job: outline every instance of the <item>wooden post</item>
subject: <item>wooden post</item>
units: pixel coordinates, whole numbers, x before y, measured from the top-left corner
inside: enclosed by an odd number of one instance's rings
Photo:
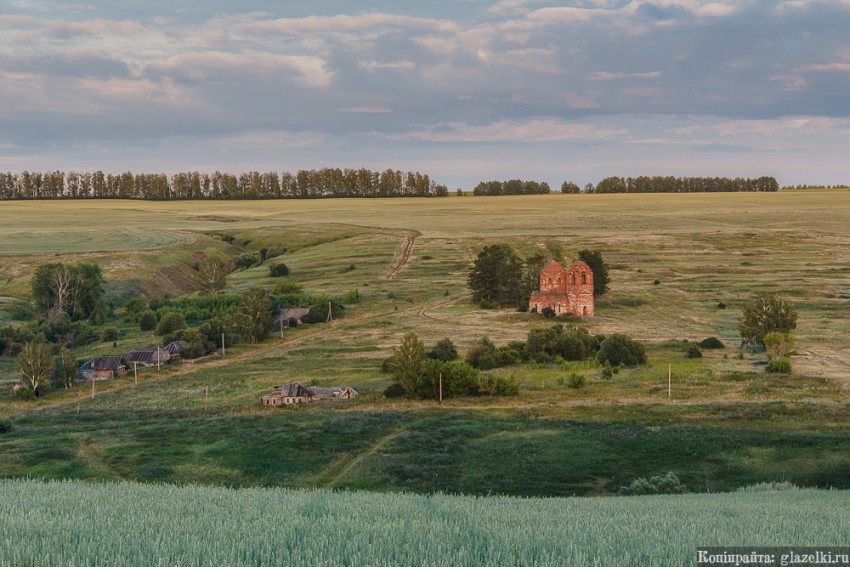
[[[671,397],[672,376],[671,372],[671,368],[672,364],[668,363],[668,399],[672,398]]]
[[[329,302],[329,306],[328,317],[327,321],[330,322],[333,320],[332,315],[332,302]]]
[[[77,410],[77,414],[81,413],[80,412],[81,396],[81,390],[78,390],[78,395]]]
[[[205,388],[205,411],[207,411],[208,407],[208,392],[209,388],[207,385]]]
[[[135,361],[133,362],[134,370],[134,380],[136,386],[138,383],[137,366],[137,362]]]
[[[441,405],[442,401],[442,374],[443,373],[439,372],[439,402]]]
[[[225,355],[225,335],[226,334],[222,333],[222,357],[226,356]]]
[[[91,399],[94,399],[95,395],[95,385],[96,379],[94,378],[92,378],[92,384]]]
[[[284,319],[283,314],[283,310],[281,310],[280,315],[279,321],[280,333],[280,337],[283,338],[283,321]]]
[[[161,347],[159,345],[157,348],[157,368],[159,372],[161,368],[161,356],[160,351]]]

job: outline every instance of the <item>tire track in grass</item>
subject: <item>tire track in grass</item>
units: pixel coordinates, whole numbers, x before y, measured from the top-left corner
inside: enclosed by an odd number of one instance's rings
[[[358,466],[365,460],[372,456],[401,434],[407,431],[409,426],[395,429],[378,439],[372,446],[362,453],[332,463],[317,475],[316,480],[316,486],[325,489],[332,489],[354,469]]]

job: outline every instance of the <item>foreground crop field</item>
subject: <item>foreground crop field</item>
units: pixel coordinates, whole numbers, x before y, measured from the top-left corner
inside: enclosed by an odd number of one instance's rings
[[[633,479],[674,471],[692,491],[729,490],[748,483],[786,479],[805,486],[849,487],[850,341],[846,325],[850,295],[850,191],[796,193],[660,195],[553,195],[532,197],[232,202],[2,202],[0,211],[0,324],[7,324],[29,292],[29,278],[37,265],[50,261],[97,261],[107,276],[107,299],[120,306],[127,297],[177,295],[194,291],[193,258],[210,247],[235,256],[241,244],[288,248],[282,259],[308,292],[336,294],[357,290],[363,299],[334,323],[299,327],[257,345],[242,345],[211,361],[141,371],[139,385],[128,379],[99,384],[95,399],[78,390],[54,391],[40,401],[16,401],[8,392],[17,379],[13,358],[0,357],[0,417],[11,417],[12,431],[0,435],[0,476],[114,479],[251,486],[320,487],[529,495],[610,494]],[[524,255],[537,251],[560,253],[571,260],[580,248],[600,249],[611,268],[612,288],[592,319],[566,321],[596,333],[625,332],[646,342],[651,363],[601,381],[598,369],[585,363],[533,365],[509,369],[523,379],[519,397],[454,399],[443,403],[383,399],[381,393],[390,383],[380,364],[407,331],[417,332],[427,345],[449,336],[463,353],[484,334],[498,344],[525,339],[529,330],[552,322],[511,310],[482,310],[470,303],[465,277],[478,249],[495,242],[508,242]],[[742,303],[758,291],[773,291],[792,301],[800,312],[793,376],[766,375],[762,354],[738,351],[737,321]],[[351,385],[364,394],[356,401],[281,409],[259,406],[258,399],[273,385],[288,382],[322,386]],[[159,340],[118,318],[120,341],[90,344],[74,353],[81,359],[98,354],[119,354]],[[228,290],[276,284],[265,265],[228,275]],[[683,358],[687,343],[716,335],[727,345],[693,361]],[[586,388],[570,389],[563,378],[573,372],[588,379]],[[667,396],[668,368],[672,368],[672,397]]]
[[[732,494],[574,499],[517,499],[505,497],[476,498],[441,495],[428,496],[263,489],[231,489],[132,484],[90,484],[75,482],[0,481],[0,565],[232,565],[441,565],[450,566],[509,565],[663,566],[693,564],[698,546],[840,545],[846,541],[846,527],[850,521],[850,496],[847,492],[802,490]]]

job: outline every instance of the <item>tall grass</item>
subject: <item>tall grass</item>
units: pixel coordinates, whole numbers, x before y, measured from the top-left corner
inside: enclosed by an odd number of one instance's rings
[[[481,498],[440,495],[427,496],[271,489],[232,489],[154,485],[0,480],[0,565],[185,565],[443,565],[447,566],[512,565],[595,565],[611,567],[691,564],[699,545],[837,545],[847,540],[845,526],[850,522],[850,493],[806,490],[766,493],[609,498],[519,499],[504,497]]]

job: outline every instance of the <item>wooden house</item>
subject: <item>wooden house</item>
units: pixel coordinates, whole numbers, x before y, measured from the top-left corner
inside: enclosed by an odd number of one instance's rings
[[[86,380],[103,380],[122,377],[126,375],[127,367],[127,363],[124,357],[120,356],[106,356],[91,359],[80,367],[80,374]]]
[[[296,383],[297,384],[287,384],[279,386],[274,386],[272,393],[261,397],[261,403],[265,405],[286,405],[309,402],[318,399],[312,391]]]
[[[181,351],[189,346],[188,342],[181,340],[178,340],[170,342],[164,348],[170,355],[171,359],[176,360],[180,360],[181,356]]]
[[[300,322],[302,318],[308,314],[312,310],[308,307],[291,307],[289,308],[282,308],[279,313],[278,317],[275,322],[274,330],[277,331],[290,326],[290,320],[294,319]]]
[[[130,352],[125,355],[125,359],[128,365],[135,363],[148,367],[161,365],[167,363],[173,356],[163,347],[148,347],[146,348]]]
[[[329,388],[311,387],[304,387],[297,383],[278,386],[274,386],[272,393],[261,397],[261,403],[265,405],[286,405],[316,401],[324,399],[351,399],[359,396],[358,392],[352,388],[348,387],[333,387]]]

